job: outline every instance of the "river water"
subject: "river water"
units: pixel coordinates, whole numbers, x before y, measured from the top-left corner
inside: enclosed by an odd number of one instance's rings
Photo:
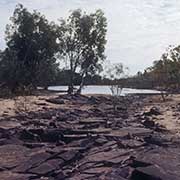
[[[111,94],[110,86],[85,86],[82,90],[82,94],[103,94],[107,95]],[[139,89],[124,88],[122,91],[121,95],[136,94],[156,94],[160,93],[159,91],[155,90]],[[48,88],[49,90],[58,91],[64,91],[68,89],[68,87],[66,86],[52,86]]]

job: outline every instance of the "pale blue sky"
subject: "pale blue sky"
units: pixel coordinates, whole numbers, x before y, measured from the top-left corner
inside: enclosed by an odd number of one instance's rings
[[[145,68],[151,65],[153,61],[158,59],[167,47],[171,44],[173,45],[180,44],[180,0],[0,0],[0,48],[4,48],[4,35],[5,25],[9,22],[9,18],[12,14],[15,6],[17,3],[21,3],[30,10],[36,9],[44,14],[51,20],[57,20],[58,18],[67,16],[70,10],[79,8],[90,12],[100,8],[104,11],[108,21],[108,33],[107,38],[108,42],[106,51],[107,59],[113,63],[120,62],[129,67],[131,75],[136,73],[136,72]]]

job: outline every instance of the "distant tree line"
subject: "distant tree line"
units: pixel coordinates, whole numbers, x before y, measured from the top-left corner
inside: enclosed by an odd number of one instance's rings
[[[154,62],[152,66],[148,68],[142,73],[143,72],[138,72],[136,76],[130,77],[126,79],[127,86],[137,88],[151,88],[151,89],[155,88],[160,90],[164,90],[174,92],[179,92],[180,88],[180,46],[169,46],[165,53],[163,53],[160,59]]]
[[[105,47],[106,43],[107,21],[104,13],[100,10],[98,10],[94,13],[88,14],[80,10],[80,9],[72,11],[69,17],[58,21],[59,23],[51,22],[43,15],[39,12],[36,11],[30,12],[20,4],[18,4],[15,9],[13,15],[10,19],[11,23],[6,26],[5,36],[6,44],[6,49],[0,52],[0,78],[1,86],[6,86],[10,91],[15,92],[18,88],[30,87],[35,90],[39,86],[46,88],[50,85],[59,83],[69,85],[68,93],[73,93],[74,85],[79,84],[80,86],[76,93],[80,93],[85,81],[93,82],[96,77],[98,82],[99,80],[97,74],[102,71],[102,64],[105,59]]]

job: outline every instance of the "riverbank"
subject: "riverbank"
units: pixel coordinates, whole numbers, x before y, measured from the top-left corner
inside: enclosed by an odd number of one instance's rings
[[[178,120],[180,116],[180,95],[175,95],[163,102],[160,96],[147,96],[144,98],[137,96],[122,97],[119,101],[116,112],[113,109],[113,99],[109,96],[102,96],[98,95],[90,96],[76,96],[60,95],[48,93],[42,95],[26,97],[21,97],[15,100],[0,100],[0,111],[1,115],[0,126],[0,179],[7,180],[24,180],[37,179],[59,180],[63,179],[78,180],[90,179],[105,180],[113,179],[150,180],[154,180],[158,179],[163,180],[178,180],[180,175],[179,165],[180,153],[179,125]]]

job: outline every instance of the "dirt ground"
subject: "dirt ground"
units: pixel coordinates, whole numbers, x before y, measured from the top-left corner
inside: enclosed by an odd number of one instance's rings
[[[45,106],[54,108],[58,107],[54,104],[50,103],[49,104],[46,100],[54,97],[58,95],[54,93],[50,94],[44,94],[35,96],[20,96],[13,98],[9,99],[5,99],[1,98],[0,101],[0,117],[5,116],[14,116],[18,111],[27,112],[41,110]]]

